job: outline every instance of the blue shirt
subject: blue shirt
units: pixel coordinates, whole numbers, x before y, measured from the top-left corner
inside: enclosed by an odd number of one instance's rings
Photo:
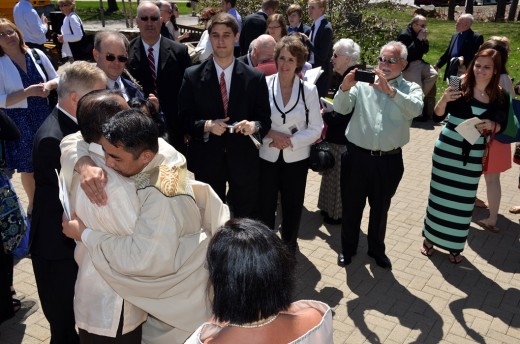
[[[25,41],[26,42],[43,45],[47,40],[45,36],[48,29],[47,25],[42,22],[40,17],[34,9],[30,1],[26,0],[20,0],[15,6],[13,10],[13,15],[15,24],[22,33]]]

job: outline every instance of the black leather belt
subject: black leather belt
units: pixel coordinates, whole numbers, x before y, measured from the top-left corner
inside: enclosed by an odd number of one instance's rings
[[[372,150],[365,149],[356,145],[349,143],[348,146],[356,149],[359,151],[369,155],[378,157],[382,156],[393,155],[401,154],[402,153],[402,149],[401,148],[397,148],[392,150],[387,151],[375,150],[376,151]]]

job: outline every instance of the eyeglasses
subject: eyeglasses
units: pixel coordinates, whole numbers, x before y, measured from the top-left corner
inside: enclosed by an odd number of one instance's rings
[[[272,26],[270,27],[267,28],[271,30],[273,29],[277,29],[282,27],[280,26]]]
[[[16,31],[12,30],[8,30],[5,32],[0,32],[0,38],[5,38],[13,36],[15,33],[16,35]]]
[[[108,53],[106,54],[105,55],[105,59],[110,62],[112,62],[116,60],[116,57],[118,62],[125,63],[128,61],[128,57],[123,55],[119,55],[117,56],[113,54]]]
[[[381,62],[383,63],[396,64],[402,59],[400,58],[387,58],[383,56],[380,56],[376,59]]]
[[[142,16],[141,18],[140,16],[141,21],[145,21],[145,22],[149,20],[153,21],[154,22],[159,20],[159,17],[155,16],[149,16],[151,17],[146,16]]]
[[[66,7],[71,5],[69,4],[63,3],[59,3],[58,6],[60,8]]]
[[[337,53],[333,53],[333,57],[336,58],[343,56],[348,56],[346,55],[338,55]]]

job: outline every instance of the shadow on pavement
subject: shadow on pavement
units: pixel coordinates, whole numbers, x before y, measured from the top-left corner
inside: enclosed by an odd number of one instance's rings
[[[387,271],[377,266],[373,260],[366,256],[365,251],[360,247],[357,255],[353,257],[353,262],[346,269],[347,276],[346,280],[349,290],[356,294],[358,298],[350,300],[346,304],[348,317],[352,319],[355,325],[370,343],[380,343],[384,341],[370,328],[370,324],[378,321],[379,317],[367,321],[368,311],[377,311],[384,315],[397,318],[402,326],[414,330],[421,331],[414,343],[440,343],[443,338],[443,321],[440,315],[426,302],[410,293],[406,288],[398,282],[391,271]],[[360,236],[360,243],[366,240],[366,235],[362,232]]]
[[[470,262],[465,258],[461,264],[455,266],[450,263],[442,253],[436,252],[431,258],[433,264],[435,265],[446,281],[467,295],[465,298],[461,298],[450,303],[449,307],[454,317],[472,339],[479,343],[485,343],[486,341],[484,337],[474,329],[469,326],[464,318],[463,310],[473,309],[482,311],[494,318],[498,318],[507,325],[516,328],[520,328],[520,318],[518,315],[518,306],[520,299],[520,290],[512,288],[504,289],[494,281],[483,274]]]

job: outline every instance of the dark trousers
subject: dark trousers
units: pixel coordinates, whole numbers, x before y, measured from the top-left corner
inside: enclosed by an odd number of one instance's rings
[[[269,228],[274,229],[278,196],[279,191],[281,195],[282,220],[281,229],[281,236],[283,240],[291,249],[295,250],[297,246],[297,240],[304,200],[307,176],[309,163],[307,159],[291,163],[286,163],[283,159],[283,154],[280,153],[278,160],[274,163],[261,159],[260,178],[261,191],[260,192],[260,220],[264,222]]]
[[[78,268],[74,259],[50,260],[33,254],[32,257],[33,268],[39,296],[43,312],[50,325],[51,339],[50,344],[72,344],[79,343],[79,337],[75,329],[75,320],[73,307],[74,289]]]
[[[360,150],[353,145],[348,143],[346,152],[342,155],[341,176],[342,216],[342,253],[346,256],[356,255],[359,238],[362,216],[367,197],[370,207],[368,231],[368,251],[377,256],[385,254],[385,247],[384,240],[386,232],[387,218],[392,198],[396,191],[404,171],[402,154],[379,156],[372,156],[368,153]]]
[[[14,316],[13,301],[11,293],[12,278],[13,268],[13,258],[12,254],[6,254],[4,251],[3,244],[0,240],[1,247],[0,248],[0,324],[4,321],[13,317]]]
[[[259,158],[252,159],[249,157],[246,158],[237,154],[230,153],[223,149],[212,149],[208,147],[201,146],[200,143],[195,142],[190,144],[187,157],[188,165],[188,169],[194,173],[196,179],[210,185],[223,202],[227,203],[232,211],[235,218],[258,218],[259,171]],[[226,183],[230,185],[226,196]]]
[[[79,331],[79,335],[81,344],[140,344],[142,337],[142,324],[135,329],[123,335],[122,333],[124,318],[124,308],[122,308],[118,329],[115,337],[110,337],[93,334],[86,331],[80,328]]]

